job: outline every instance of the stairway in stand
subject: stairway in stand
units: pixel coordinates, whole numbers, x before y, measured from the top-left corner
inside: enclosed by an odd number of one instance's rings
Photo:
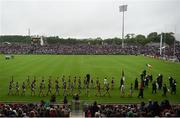
[[[70,115],[70,117],[79,117],[77,118],[81,117],[84,117],[85,116],[83,111],[81,110],[73,110]]]
[[[84,117],[85,115],[83,111],[82,104],[79,100],[72,100],[71,103],[71,112],[70,117]]]

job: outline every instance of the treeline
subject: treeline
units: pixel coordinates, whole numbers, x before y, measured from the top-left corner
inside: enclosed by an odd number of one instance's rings
[[[31,37],[27,36],[15,35],[2,35],[4,36],[0,36],[0,43],[4,42],[17,43],[15,42],[20,43],[31,43]]]
[[[112,38],[103,39],[99,37],[92,39],[94,38],[84,39],[79,39],[71,38],[63,39],[65,38],[60,38],[57,36],[52,36],[48,37],[43,37],[45,43],[52,44],[87,44],[95,45],[108,44],[114,44],[121,45],[122,40],[119,38],[118,37]],[[127,34],[125,37],[125,38],[124,42],[128,44],[142,45],[146,45],[147,43],[154,42],[160,42],[160,40],[161,34],[159,34],[156,32],[152,32],[146,36],[141,34],[136,35],[134,34]],[[27,36],[15,35],[3,35],[1,36],[0,37],[0,43],[5,42],[16,43],[31,43],[31,37]],[[169,33],[162,33],[163,38],[163,42],[167,43],[169,45],[173,45],[175,38],[173,33],[171,32],[167,32]]]

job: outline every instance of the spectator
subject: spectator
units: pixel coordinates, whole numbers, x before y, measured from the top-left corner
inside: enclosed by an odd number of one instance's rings
[[[97,105],[97,102],[95,101],[92,107],[92,117],[95,117],[95,113],[98,112],[99,109]]]
[[[68,103],[67,97],[65,95],[63,102],[66,106]]]
[[[138,90],[138,82],[137,77],[135,80],[134,89]]]

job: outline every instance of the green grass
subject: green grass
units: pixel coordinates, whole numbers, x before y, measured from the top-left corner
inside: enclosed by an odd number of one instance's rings
[[[99,102],[120,103],[130,103],[144,101],[148,101],[148,99],[157,100],[159,101],[164,99],[168,99],[174,103],[180,103],[180,92],[179,94],[180,86],[179,87],[180,79],[180,63],[173,63],[141,56],[131,56],[99,55],[87,55],[89,56],[81,55],[77,56],[73,55],[15,55],[15,58],[11,60],[5,60],[3,55],[0,55],[0,100],[5,102],[14,101],[37,102],[41,100],[41,99],[45,100],[49,100],[51,96],[44,97],[40,97],[37,95],[33,97],[30,96],[30,91],[28,90],[25,96],[7,96],[8,90],[8,85],[12,75],[14,76],[14,80],[21,83],[27,79],[27,75],[33,76],[37,76],[38,84],[41,80],[42,75],[43,77],[44,75],[46,80],[51,75],[54,81],[57,76],[63,76],[61,75],[70,76],[68,75],[75,76],[79,76],[83,77],[85,74],[90,73],[92,78],[99,77],[101,82],[102,83],[105,76],[109,77],[115,77],[115,89],[111,93],[112,97],[110,99],[108,96],[102,97],[95,97],[96,90],[91,90],[88,98],[84,93],[84,89],[82,90],[83,92],[80,97],[81,100],[90,102],[95,100]],[[137,89],[133,94],[133,97],[128,97],[129,90],[130,86],[130,83],[134,83],[136,77],[140,78],[140,74],[142,70],[146,68],[145,64],[150,63],[153,67],[152,72],[154,80],[158,74],[162,73],[164,78],[164,82],[169,86],[168,77],[170,74],[176,79],[177,83],[177,95],[172,95],[168,93],[167,97],[162,97],[162,91],[158,91],[158,93],[154,95],[151,94],[151,82],[149,88],[145,88],[144,95],[144,99],[137,98],[138,93]],[[125,85],[126,89],[126,94],[124,97],[120,97],[120,92],[118,88],[121,75],[122,68],[124,68],[125,75],[126,79]],[[63,98],[62,95],[62,88],[61,90],[61,95],[57,97],[57,101],[61,102]],[[73,98],[69,95],[68,98],[70,100]]]

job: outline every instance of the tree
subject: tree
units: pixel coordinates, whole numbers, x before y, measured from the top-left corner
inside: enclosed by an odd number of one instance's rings
[[[159,42],[160,39],[157,32],[151,32],[153,33],[149,33],[147,36],[147,40],[150,42]]]
[[[131,34],[127,34],[125,37],[126,39],[130,39],[134,38],[135,33],[134,35],[134,33],[129,33]]]
[[[31,38],[28,36],[14,35],[2,35],[4,36],[0,36],[0,40],[1,44],[3,42],[7,42],[14,43],[16,42],[21,43],[31,43]]]
[[[136,36],[135,39],[136,43],[141,45],[145,45],[148,41],[147,41],[145,36],[141,34],[140,34]]]
[[[126,38],[127,40],[131,38],[131,36],[132,35],[128,34],[125,36],[125,40]]]
[[[163,39],[165,42],[166,43],[169,45],[173,45],[175,40],[174,33],[173,32],[169,32],[167,33],[162,33],[163,37]]]

